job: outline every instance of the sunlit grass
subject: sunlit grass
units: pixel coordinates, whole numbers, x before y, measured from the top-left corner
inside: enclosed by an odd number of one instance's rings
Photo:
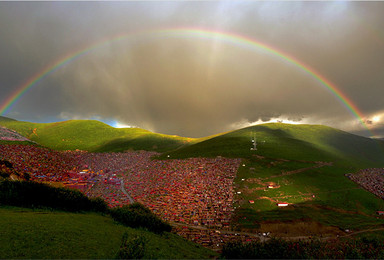
[[[149,131],[137,128],[114,128],[101,122],[93,120],[72,120],[68,121],[53,123],[34,123],[18,121],[1,121],[0,124],[5,126],[18,132],[29,139],[49,148],[57,150],[73,150],[78,149],[93,152],[122,152],[128,150],[147,150],[161,152],[173,150],[183,146],[192,144],[197,141],[192,138],[187,138],[154,133]]]

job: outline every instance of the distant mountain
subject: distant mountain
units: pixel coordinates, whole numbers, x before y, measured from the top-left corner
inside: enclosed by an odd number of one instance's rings
[[[68,121],[53,123],[34,123],[19,121],[0,121],[0,124],[19,133],[23,136],[44,146],[58,150],[73,150],[78,149],[93,152],[121,152],[127,150],[148,150],[162,152],[176,149],[195,142],[195,139],[153,133],[149,131],[137,128],[114,128],[101,122],[94,120],[72,120]]]

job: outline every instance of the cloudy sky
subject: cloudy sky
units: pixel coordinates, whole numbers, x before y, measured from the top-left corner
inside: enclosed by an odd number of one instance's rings
[[[284,122],[323,124],[366,136],[384,136],[384,2],[266,2],[250,1],[166,2],[158,1],[142,2],[129,1],[125,2],[0,2],[0,108],[18,90],[37,75],[79,52],[84,53],[52,70],[30,87],[4,115],[15,119],[37,122],[48,122],[72,119],[97,119],[113,125],[137,126],[157,132],[193,137],[201,137],[258,123],[280,120]],[[241,36],[263,44],[300,62],[320,74],[345,96],[361,115],[366,127],[359,120],[343,102],[314,76],[278,55],[257,47],[226,40],[218,34],[212,33],[201,36],[191,33],[192,29]],[[166,33],[178,28],[182,30],[175,33]]]

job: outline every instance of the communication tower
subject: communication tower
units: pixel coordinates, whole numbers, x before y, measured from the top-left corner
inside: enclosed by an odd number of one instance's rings
[[[257,150],[257,147],[256,136],[254,132],[252,132],[253,137],[252,138],[251,140],[252,142],[253,147],[250,148],[250,150]]]

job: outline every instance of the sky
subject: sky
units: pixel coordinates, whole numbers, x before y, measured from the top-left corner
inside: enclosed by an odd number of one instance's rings
[[[2,115],[19,120],[35,122],[53,122],[74,119],[96,119],[114,126],[135,126],[160,133],[192,137],[202,137],[261,123],[277,121],[326,125],[364,136],[384,137],[384,2],[328,1],[315,2],[285,1],[276,2],[262,1],[177,1],[33,2],[0,2],[0,108],[6,106],[13,94],[28,85],[28,90],[17,98],[13,104],[3,111]],[[321,75],[340,96],[313,75]],[[249,39],[246,44],[238,39]]]

